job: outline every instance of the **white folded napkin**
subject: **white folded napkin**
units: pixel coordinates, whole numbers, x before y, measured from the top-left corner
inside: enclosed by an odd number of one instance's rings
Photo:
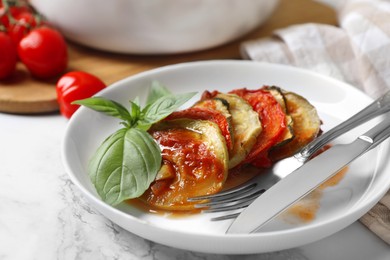
[[[322,2],[331,4],[336,10],[339,18],[339,27],[321,24],[301,24],[275,31],[273,37],[245,42],[241,45],[241,53],[243,58],[266,62],[292,65],[321,73],[340,80],[350,83],[363,91],[373,98],[377,98],[386,91],[390,89],[390,1],[380,0],[320,0]],[[360,219],[361,222],[390,245],[390,190],[375,207]]]

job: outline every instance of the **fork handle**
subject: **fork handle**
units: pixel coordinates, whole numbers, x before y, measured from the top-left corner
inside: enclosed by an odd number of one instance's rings
[[[390,111],[390,91],[387,92],[369,105],[365,108],[345,121],[336,126],[330,130],[321,135],[315,139],[303,148],[294,156],[299,160],[303,162],[308,160],[312,155],[320,149],[326,144],[343,134],[375,117]]]

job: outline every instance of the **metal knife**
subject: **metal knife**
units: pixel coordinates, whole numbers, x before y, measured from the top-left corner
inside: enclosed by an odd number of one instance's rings
[[[240,214],[234,221],[225,233],[251,233],[256,231],[294,203],[302,198],[354,160],[375,147],[390,136],[390,114],[384,120],[349,144],[338,144],[324,152],[307,162],[302,166],[288,175],[270,188],[260,196],[245,209]]]

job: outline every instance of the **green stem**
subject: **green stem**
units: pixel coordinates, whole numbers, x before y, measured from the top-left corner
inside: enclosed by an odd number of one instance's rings
[[[9,5],[7,0],[2,0],[3,8],[4,6],[5,13],[7,13],[9,9]]]
[[[27,1],[19,0],[0,0],[3,4],[4,10],[4,14],[2,15],[7,15],[10,24],[16,25],[20,25],[25,26],[29,31],[32,27],[30,23],[27,24],[19,21],[14,18],[9,10],[11,5],[12,6],[27,6],[31,11],[34,17],[37,26],[41,25],[42,21],[43,21],[43,17],[38,13],[29,5]],[[3,26],[5,31],[6,29],[3,25],[0,29],[4,29],[2,28]]]

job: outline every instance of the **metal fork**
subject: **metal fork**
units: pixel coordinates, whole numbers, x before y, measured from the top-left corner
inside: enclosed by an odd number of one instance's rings
[[[204,212],[217,212],[235,210],[243,208],[247,206],[267,189],[284,177],[305,163],[315,153],[331,141],[343,134],[375,117],[390,111],[390,91],[388,91],[361,111],[351,117],[347,120],[324,133],[304,147],[299,152],[292,156],[281,160],[275,163],[272,168],[266,169],[261,169],[261,173],[248,181],[240,185],[216,194],[189,198],[188,201],[195,202],[200,202],[194,206],[201,209]],[[211,220],[221,220],[235,217],[239,214],[237,213],[214,218]]]

